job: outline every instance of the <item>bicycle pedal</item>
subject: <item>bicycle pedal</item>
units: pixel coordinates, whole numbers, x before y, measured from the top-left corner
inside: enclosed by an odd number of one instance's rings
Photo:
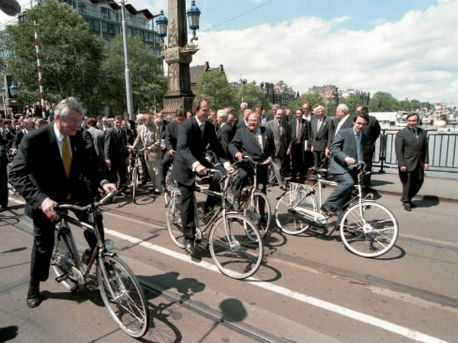
[[[68,275],[69,274],[65,273],[61,275],[56,277],[55,280],[55,281],[59,283],[68,279]]]

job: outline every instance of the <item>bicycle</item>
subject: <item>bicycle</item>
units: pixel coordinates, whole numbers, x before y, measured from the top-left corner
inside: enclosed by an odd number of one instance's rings
[[[137,151],[134,151],[129,149],[129,154],[128,175],[128,180],[131,180],[132,190],[132,200],[135,204],[136,194],[136,192],[138,187],[139,177],[139,172],[140,162],[138,153],[143,151],[145,149],[141,149]]]
[[[375,257],[383,255],[393,247],[397,240],[399,233],[398,223],[393,213],[385,206],[375,202],[371,194],[364,196],[362,190],[363,178],[366,173],[362,167],[357,176],[356,193],[342,208],[335,227],[327,234],[330,236],[340,226],[340,236],[346,248],[356,255],[364,257]],[[311,186],[298,183],[289,183],[289,188],[278,199],[275,210],[275,216],[278,227],[285,233],[295,235],[305,232],[313,225],[323,226],[327,224],[328,217],[321,212],[323,185],[337,186],[336,182],[323,179],[322,174],[328,170],[314,168],[316,175],[316,182]],[[318,203],[314,195],[318,193]],[[361,166],[365,166],[364,162],[360,161]]]
[[[149,318],[148,305],[142,288],[135,275],[125,262],[119,257],[114,249],[114,242],[108,239],[103,240],[103,227],[102,214],[99,207],[112,199],[116,192],[112,191],[101,200],[85,206],[72,205],[66,204],[56,205],[55,209],[60,218],[56,226],[56,242],[52,257],[51,264],[56,276],[56,281],[72,292],[80,288],[98,289],[104,303],[113,319],[127,335],[137,338],[142,337],[147,331],[149,324]],[[83,229],[89,229],[94,232],[97,242],[96,248],[91,252],[89,248],[81,254],[79,253],[70,228],[70,224]],[[67,215],[68,210],[74,210],[88,213],[88,224]],[[91,271],[95,266],[95,274]]]
[[[242,163],[249,163],[253,170],[253,182],[243,188],[242,191],[240,201],[240,210],[244,216],[251,220],[257,227],[261,235],[261,238],[264,238],[270,226],[271,218],[271,206],[266,194],[262,190],[262,185],[259,185],[257,179],[257,174],[258,166],[263,166],[271,164],[271,160],[268,159],[262,162],[255,162],[250,156],[244,155],[242,161],[237,161],[233,164],[234,170],[241,166]]]
[[[209,249],[212,258],[219,271],[226,276],[237,279],[243,279],[252,276],[260,267],[263,256],[263,245],[260,233],[256,227],[250,220],[238,213],[227,211],[226,197],[231,175],[222,176],[220,170],[208,169],[210,174],[220,174],[219,182],[222,188],[221,192],[209,190],[207,186],[196,184],[195,190],[203,194],[215,196],[221,198],[221,206],[216,206],[211,213],[211,218],[207,218],[202,228],[201,221],[196,204],[195,209],[196,234],[195,247],[201,246],[205,249]],[[184,235],[179,208],[181,194],[178,187],[172,187],[166,216],[168,231],[173,242],[180,248],[184,249]],[[207,237],[203,235],[209,230]]]

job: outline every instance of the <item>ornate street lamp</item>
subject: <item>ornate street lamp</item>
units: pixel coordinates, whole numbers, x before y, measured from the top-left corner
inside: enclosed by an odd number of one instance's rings
[[[188,17],[189,27],[193,32],[193,36],[190,42],[192,43],[193,41],[198,39],[196,36],[196,32],[199,28],[199,21],[201,12],[199,8],[195,5],[195,0],[193,0],[190,7],[188,8],[187,13],[186,11]]]
[[[166,16],[164,14],[163,10],[161,10],[159,15],[156,20],[156,24],[158,28],[158,33],[162,40],[163,43],[164,41],[164,39],[167,35],[168,20]]]
[[[16,98],[18,93],[18,87],[14,84],[13,84],[9,86],[9,91],[11,99],[12,98]]]

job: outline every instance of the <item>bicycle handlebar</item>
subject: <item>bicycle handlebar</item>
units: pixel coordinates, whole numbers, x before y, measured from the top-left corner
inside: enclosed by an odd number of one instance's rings
[[[112,190],[103,197],[100,201],[89,204],[85,206],[81,206],[73,204],[57,204],[53,206],[56,211],[69,209],[74,210],[81,211],[85,211],[91,208],[100,206],[111,200],[113,196],[117,194],[117,190]]]
[[[261,162],[257,162],[253,160],[254,159],[247,155],[243,155],[243,160],[241,161],[236,161],[232,164],[236,165],[241,164],[241,162],[245,161],[249,161],[249,162],[253,163],[254,166],[263,165],[267,165],[272,163],[273,162],[269,159],[267,159]]]

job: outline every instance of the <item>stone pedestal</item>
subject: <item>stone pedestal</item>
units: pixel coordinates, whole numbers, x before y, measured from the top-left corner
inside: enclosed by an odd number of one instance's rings
[[[165,116],[170,115],[174,118],[176,109],[181,107],[186,111],[191,111],[191,108],[194,95],[191,89],[190,69],[189,65],[192,60],[192,56],[198,50],[196,45],[187,43],[187,36],[185,0],[169,0],[168,5],[169,22],[168,37],[168,46],[163,50],[162,55],[165,61],[168,65],[168,87],[167,92],[164,98],[164,108],[163,113]]]

